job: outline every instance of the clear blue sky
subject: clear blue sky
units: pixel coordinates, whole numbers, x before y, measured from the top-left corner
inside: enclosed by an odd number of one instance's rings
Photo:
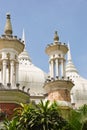
[[[63,42],[68,43],[69,40],[69,42],[71,47],[72,57],[73,61],[81,76],[86,77],[87,79],[87,0],[0,0],[0,34],[3,34],[5,22],[6,22],[6,14],[8,11],[11,15],[11,18],[13,30],[13,34],[18,36],[20,38],[22,35],[22,31],[24,27],[26,38],[26,47],[29,53],[33,63],[34,64],[42,69],[46,72],[48,72],[48,57],[45,53],[45,49],[46,45],[53,42],[54,31],[57,30],[60,38],[60,41]]]

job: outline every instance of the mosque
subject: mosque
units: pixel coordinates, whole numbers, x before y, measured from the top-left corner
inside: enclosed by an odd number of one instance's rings
[[[87,80],[81,77],[78,72],[73,63],[70,50],[70,46],[63,43],[59,41],[59,37],[56,30],[54,36],[53,43],[46,45],[48,46],[44,49],[49,58],[49,72],[47,73],[42,70],[34,65],[32,62],[30,57],[26,49],[25,36],[24,32],[23,30],[23,35],[21,39],[16,36],[13,35],[13,31],[11,21],[10,14],[6,14],[6,22],[4,30],[4,35],[3,33],[0,37],[0,110],[7,113],[8,115],[12,115],[13,109],[21,105],[19,104],[22,103],[28,103],[31,101],[33,101],[37,103],[41,100],[49,100],[51,101],[56,100],[61,106],[65,106],[70,107],[74,105],[75,109],[81,106],[82,105],[87,103]]]

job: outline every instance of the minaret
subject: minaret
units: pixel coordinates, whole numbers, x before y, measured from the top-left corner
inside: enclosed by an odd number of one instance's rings
[[[57,33],[57,30],[54,35],[54,43],[53,44],[49,44],[46,49],[46,52],[49,56],[49,66],[50,74],[50,78],[62,78],[60,77],[64,78],[65,76],[65,54],[67,53],[68,49],[68,47],[64,44],[66,43],[62,44],[63,43],[59,42],[59,37]]]
[[[49,58],[49,76],[44,86],[44,87],[46,91],[48,96],[47,98],[52,101],[55,100],[61,103],[62,106],[63,104],[65,107],[67,103],[67,106],[69,105],[71,101],[70,96],[70,91],[74,84],[73,84],[69,78],[66,78],[65,72],[66,54],[68,50],[68,48],[66,44],[59,41],[59,37],[57,33],[57,30],[54,35],[54,42],[50,44],[46,47],[46,51],[45,49],[46,54],[48,54]]]
[[[18,36],[13,36],[12,31],[13,33],[12,28],[10,14],[7,14],[6,17],[6,22],[4,31],[4,35],[1,36],[0,41],[0,58],[1,56],[0,65],[1,63],[0,68],[0,77],[2,77],[2,79],[0,79],[1,80],[0,82],[4,85],[10,84],[11,86],[15,86],[16,84],[17,82],[18,84],[18,55],[23,51],[24,47],[24,43],[22,42],[21,41],[21,40],[16,37]]]
[[[18,78],[19,77],[18,72],[19,74],[19,64],[18,57],[20,53],[24,50],[24,42],[22,42],[20,38],[16,38],[18,37],[13,35],[13,34],[11,22],[10,14],[7,14],[6,18],[6,22],[5,27],[4,34],[0,36],[0,78],[0,107],[2,111],[6,113],[7,117],[9,116],[13,117],[10,115],[13,114],[13,110],[21,105],[19,104],[21,103],[25,103],[29,102],[29,94],[24,92],[20,86]]]

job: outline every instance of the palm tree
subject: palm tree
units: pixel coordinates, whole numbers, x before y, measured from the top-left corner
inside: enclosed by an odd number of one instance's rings
[[[29,123],[32,124],[32,128],[36,129],[34,130],[39,130],[37,129],[42,130],[50,130],[54,129],[55,130],[59,128],[60,128],[64,127],[62,126],[66,124],[65,120],[59,115],[60,112],[59,111],[58,106],[55,101],[53,104],[49,104],[51,103],[48,101],[44,102],[42,101],[36,106],[37,108],[35,112],[35,114],[32,119],[34,119]]]

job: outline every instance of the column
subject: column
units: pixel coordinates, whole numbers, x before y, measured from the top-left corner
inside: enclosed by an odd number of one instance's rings
[[[9,80],[9,74],[8,67],[7,65],[6,72],[6,83],[10,83]]]
[[[55,61],[51,60],[51,77],[54,78],[54,62]]]
[[[14,65],[14,61],[11,61],[10,64],[10,71],[11,69],[10,73],[11,71],[10,78],[10,82],[12,86],[15,85],[15,72]]]
[[[7,72],[6,79],[7,83],[10,83],[10,61],[8,59],[7,63],[7,67],[6,72]]]
[[[18,83],[19,75],[18,71],[19,73],[18,68],[19,70],[19,63],[17,61],[16,66],[16,78],[15,76],[16,80],[16,83]]]
[[[7,61],[5,60],[3,60],[3,77],[2,82],[3,80],[3,85],[7,84],[6,83],[6,71]]]
[[[0,63],[1,64],[0,69],[0,83],[4,82],[3,81],[3,77],[2,68],[2,63]]]
[[[59,76],[59,68],[58,59],[55,60],[56,70],[56,76]]]
[[[1,74],[1,80],[3,84],[3,64],[2,62]]]
[[[1,70],[0,71],[0,84],[1,82],[2,84],[2,80],[1,77],[2,79]]]
[[[59,58],[58,60],[58,72],[59,80],[61,77],[61,62]]]
[[[51,78],[51,61],[49,61],[49,75]]]
[[[61,60],[61,76],[64,77],[64,60]]]
[[[64,58],[63,66],[64,76],[65,78],[65,64],[66,62]]]

